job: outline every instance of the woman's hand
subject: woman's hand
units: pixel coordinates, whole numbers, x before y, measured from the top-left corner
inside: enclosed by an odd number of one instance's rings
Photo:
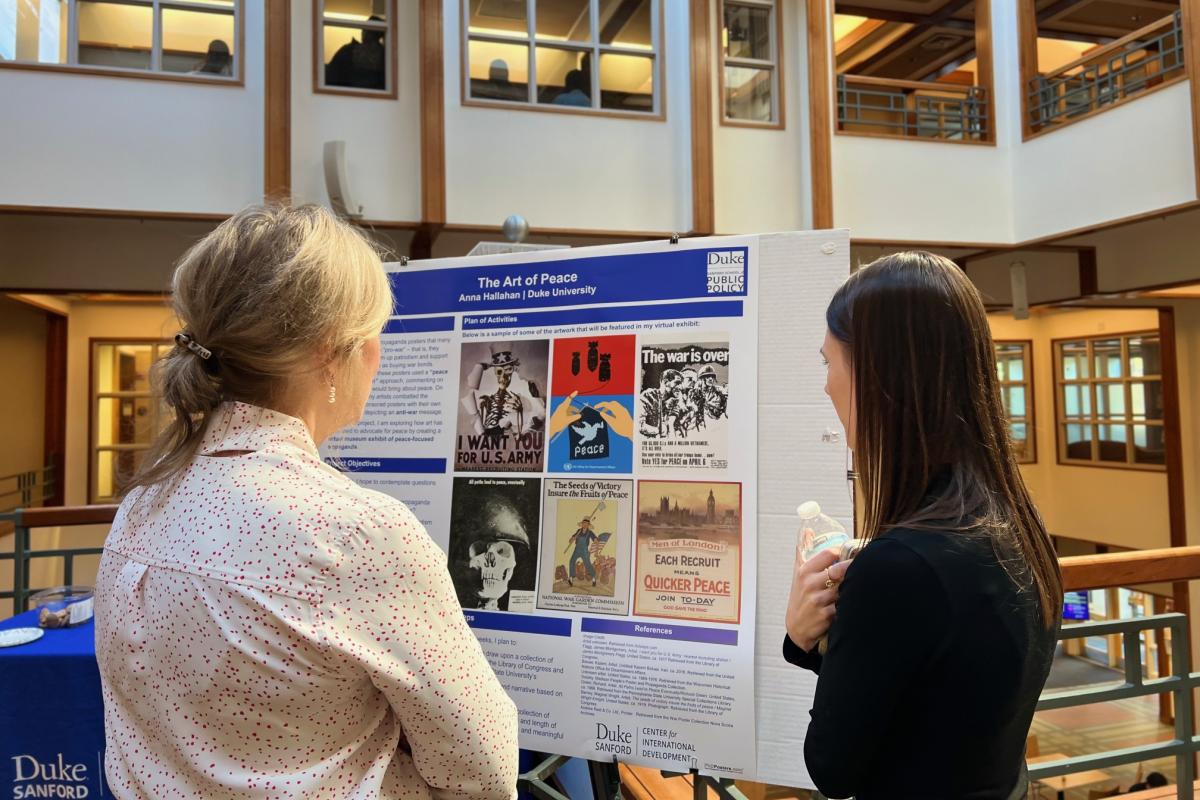
[[[838,562],[835,554],[829,550],[821,551],[807,561],[802,560],[800,549],[797,548],[791,589],[785,619],[787,633],[792,642],[808,653],[816,647],[819,640],[829,629],[834,618],[838,587],[851,561]],[[826,586],[832,580],[833,586]]]
[[[613,432],[624,438],[632,438],[634,423],[629,411],[617,401],[603,401],[596,404],[595,408],[599,411],[601,415],[608,423]]]
[[[578,409],[573,406],[573,402],[579,392],[571,392],[559,405],[553,412],[547,424],[549,437],[553,437],[568,426],[582,418]]]

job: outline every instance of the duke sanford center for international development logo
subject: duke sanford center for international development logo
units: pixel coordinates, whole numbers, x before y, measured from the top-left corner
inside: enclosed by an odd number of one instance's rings
[[[12,756],[14,776],[11,796],[16,800],[28,798],[66,798],[77,799],[90,797],[88,767],[81,763],[69,763],[60,752],[54,761],[43,762],[30,755]]]
[[[736,250],[715,250],[707,252],[707,294],[740,294],[744,291],[746,250],[738,249]]]

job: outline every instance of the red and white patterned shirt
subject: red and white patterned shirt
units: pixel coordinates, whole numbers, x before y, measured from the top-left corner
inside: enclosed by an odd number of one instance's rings
[[[231,402],[216,412],[195,460],[176,482],[132,492],[122,504],[106,543],[96,586],[96,647],[104,691],[107,777],[116,796],[126,798],[510,798],[516,796],[517,713],[466,625],[447,572],[445,555],[401,502],[360,486],[322,462],[302,421],[267,409]]]

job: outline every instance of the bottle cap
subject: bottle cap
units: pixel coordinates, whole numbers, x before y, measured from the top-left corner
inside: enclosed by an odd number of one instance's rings
[[[800,518],[805,519],[811,519],[815,518],[821,514],[821,509],[819,504],[814,501],[808,501],[798,506],[797,511]]]

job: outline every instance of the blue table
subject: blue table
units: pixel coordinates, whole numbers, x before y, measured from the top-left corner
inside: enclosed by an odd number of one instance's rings
[[[102,697],[94,644],[94,625],[92,621],[74,628],[50,630],[37,642],[0,649],[0,789],[5,797],[102,798],[112,796],[103,778],[104,729]],[[19,627],[37,627],[37,612],[28,612],[0,622],[0,630]]]

